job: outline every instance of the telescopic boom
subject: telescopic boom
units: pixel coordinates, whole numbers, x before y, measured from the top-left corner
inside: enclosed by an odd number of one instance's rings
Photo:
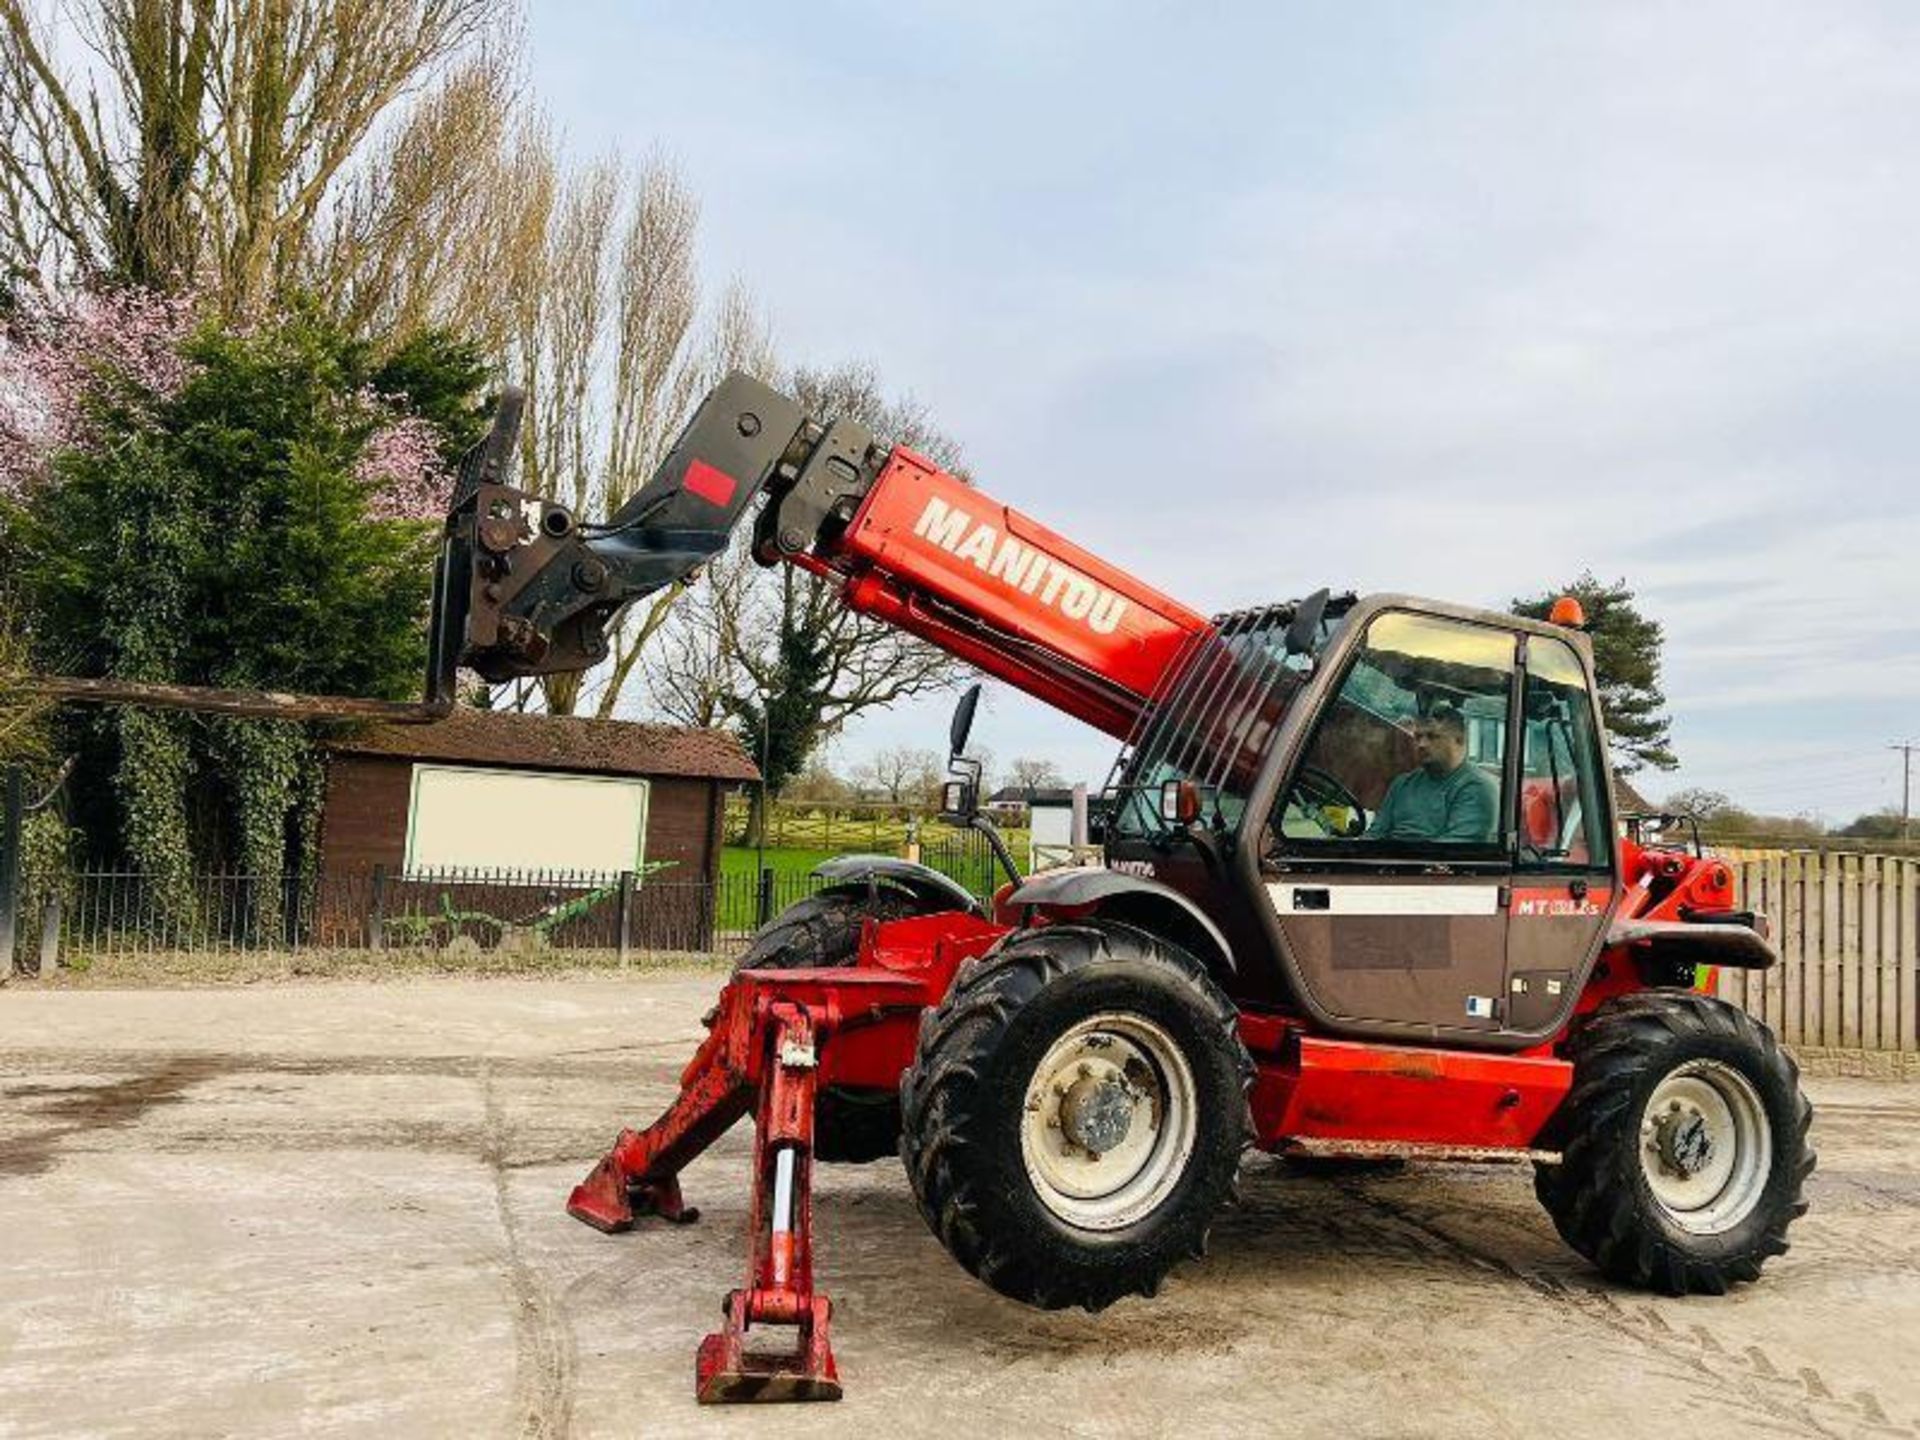
[[[736,373],[711,391],[652,478],[603,524],[585,524],[563,506],[504,483],[520,409],[517,391],[505,397],[492,435],[464,470],[449,515],[436,596],[435,689],[450,688],[453,665],[467,665],[492,681],[586,668],[606,656],[609,632],[626,606],[692,575],[721,550],[758,501],[753,551],[762,564],[789,562],[835,583],[849,608],[883,619],[1111,734],[1124,738],[1183,649],[1212,630],[1207,618],[1112,566],[902,446],[887,448],[855,421],[810,419],[794,400],[747,376]]]

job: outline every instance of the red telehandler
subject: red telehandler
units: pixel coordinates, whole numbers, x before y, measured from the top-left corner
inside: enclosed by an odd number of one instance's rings
[[[1395,595],[1316,595],[1207,619],[849,420],[820,423],[779,392],[738,374],[712,391],[653,478],[603,525],[505,484],[516,402],[464,470],[450,515],[437,587],[436,687],[462,662],[495,680],[590,666],[624,605],[694,572],[752,514],[755,556],[828,579],[845,600],[1118,737],[1124,744],[1106,792],[1105,864],[1020,876],[994,837],[1010,880],[986,905],[941,874],[892,856],[843,857],[820,868],[824,887],[759,932],[720,996],[676,1098],[646,1130],[625,1130],[567,1203],[581,1221],[617,1233],[645,1214],[690,1221],[681,1169],[743,1116],[755,1121],[749,1269],[696,1358],[701,1401],[838,1398],[827,1298],[813,1284],[812,1163],[900,1155],[923,1218],[962,1266],[1002,1294],[1049,1309],[1152,1294],[1179,1260],[1202,1253],[1214,1212],[1231,1198],[1243,1150],[1531,1161],[1538,1196],[1563,1238],[1613,1280],[1672,1294],[1723,1292],[1784,1251],[1814,1160],[1796,1067],[1764,1026],[1711,994],[1716,968],[1774,964],[1766,917],[1737,909],[1728,867],[1644,818],[1616,816],[1589,641],[1577,628]],[[973,694],[955,716],[947,818],[986,830],[966,749]]]

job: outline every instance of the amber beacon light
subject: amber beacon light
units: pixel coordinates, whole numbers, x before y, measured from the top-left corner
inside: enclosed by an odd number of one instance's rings
[[[1562,595],[1554,601],[1549,614],[1550,623],[1569,628],[1582,629],[1587,624],[1582,603],[1572,595]]]

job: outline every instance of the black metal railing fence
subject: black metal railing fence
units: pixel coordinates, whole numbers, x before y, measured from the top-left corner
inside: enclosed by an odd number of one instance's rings
[[[728,957],[742,951],[758,926],[827,883],[810,872],[769,867],[689,880],[665,873],[500,870],[409,873],[378,868],[267,878],[241,873],[196,874],[170,886],[133,871],[85,871],[54,876],[26,875],[19,910],[14,966],[29,971],[77,959],[129,955],[334,951],[437,953],[449,958],[536,953],[593,954],[627,963],[686,956]],[[998,883],[987,848],[956,835],[929,846],[923,858],[984,898]]]

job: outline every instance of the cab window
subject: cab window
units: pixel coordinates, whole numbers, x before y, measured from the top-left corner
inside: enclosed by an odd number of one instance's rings
[[[1510,632],[1436,617],[1391,612],[1373,619],[1335,699],[1322,715],[1270,823],[1281,852],[1498,858],[1503,853],[1504,777],[1517,641]]]
[[[1519,816],[1520,861],[1526,867],[1605,866],[1611,856],[1598,735],[1584,671],[1572,647],[1556,638],[1536,637],[1529,639],[1523,706],[1525,734]]]

